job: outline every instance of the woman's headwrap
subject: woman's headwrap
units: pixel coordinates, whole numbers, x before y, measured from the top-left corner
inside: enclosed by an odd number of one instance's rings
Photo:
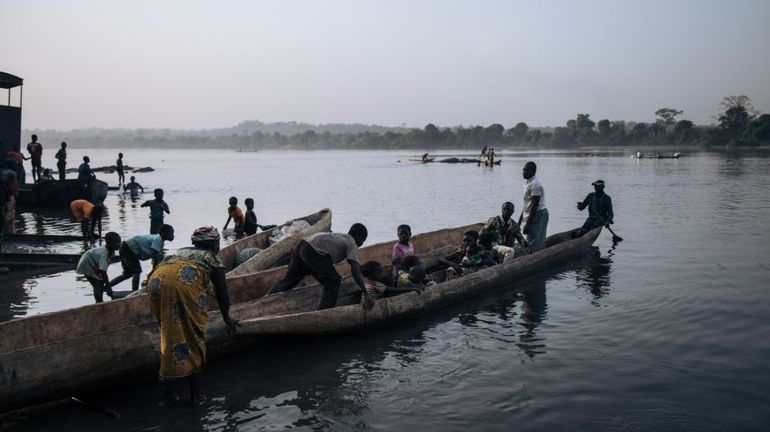
[[[191,236],[191,240],[194,244],[196,242],[209,241],[220,241],[220,235],[218,231],[215,227],[211,226],[204,226],[196,229]]]

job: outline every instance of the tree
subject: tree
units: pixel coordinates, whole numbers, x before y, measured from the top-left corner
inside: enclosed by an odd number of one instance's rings
[[[484,129],[484,143],[496,144],[503,141],[503,137],[504,127],[500,124],[492,124]]]
[[[522,139],[527,133],[529,129],[528,125],[524,122],[520,122],[516,124],[512,130],[512,135],[514,139],[518,141]]]
[[[576,128],[579,130],[588,130],[592,129],[596,125],[590,118],[590,114],[577,114],[576,121]]]
[[[662,124],[667,127],[675,125],[676,121],[676,117],[683,114],[683,111],[672,108],[659,108],[655,113],[657,118],[656,122]]]
[[[691,139],[693,124],[690,120],[681,120],[676,123],[673,130],[674,139],[681,143],[690,141]]]
[[[601,119],[597,124],[598,131],[600,135],[604,138],[608,138],[611,134],[611,122],[607,119]]]
[[[744,95],[725,96],[720,104],[722,110],[718,119],[723,138],[730,140],[739,138],[743,136],[750,122],[754,117],[757,112],[754,108],[749,97]]]

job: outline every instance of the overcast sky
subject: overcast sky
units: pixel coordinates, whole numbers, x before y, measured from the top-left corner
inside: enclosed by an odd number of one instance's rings
[[[561,125],[577,113],[589,113],[592,117],[653,122],[655,109],[671,106],[685,111],[685,117],[699,124],[711,123],[724,95],[748,94],[759,111],[770,112],[770,1],[670,1],[360,1],[70,1],[0,0],[0,70],[25,78],[23,127],[66,129],[85,127],[160,127],[192,129],[226,127],[248,120],[423,126],[430,122],[442,126],[501,123],[507,128],[522,120],[532,126]],[[0,104],[8,100],[0,90]]]

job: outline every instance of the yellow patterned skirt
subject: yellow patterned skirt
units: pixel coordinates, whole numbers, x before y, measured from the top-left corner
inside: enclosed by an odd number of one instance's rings
[[[172,380],[188,376],[201,371],[206,361],[206,341],[205,336],[208,314],[208,298],[212,293],[209,268],[198,261],[179,257],[171,257],[157,266],[149,275],[147,284],[150,307],[160,326],[160,366],[159,375],[161,380]]]

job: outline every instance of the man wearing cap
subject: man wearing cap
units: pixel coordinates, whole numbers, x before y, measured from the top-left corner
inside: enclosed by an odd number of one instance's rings
[[[603,226],[607,227],[614,222],[614,216],[612,208],[612,202],[610,196],[604,193],[605,183],[603,180],[598,180],[592,183],[595,192],[589,193],[583,201],[577,203],[577,209],[581,211],[587,207],[589,214],[587,219],[582,227],[578,231],[578,235],[582,235],[598,227]]]
[[[537,165],[532,161],[527,161],[523,168],[523,177],[526,181],[524,195],[524,207],[521,215],[519,219],[519,223],[533,253],[545,248],[545,240],[549,215],[548,211],[545,204],[545,196],[543,184],[536,176]]]

